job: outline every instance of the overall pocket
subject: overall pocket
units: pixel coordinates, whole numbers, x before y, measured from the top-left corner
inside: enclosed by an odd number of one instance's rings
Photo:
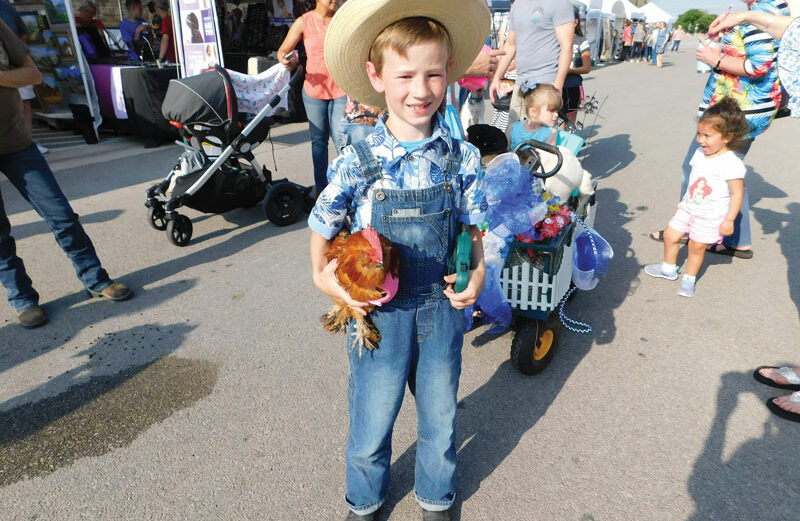
[[[448,251],[450,231],[450,209],[441,212],[414,216],[398,216],[386,215],[382,217],[383,227],[386,232],[387,238],[393,242],[400,252],[401,258],[401,266],[416,267],[445,262],[449,255]]]

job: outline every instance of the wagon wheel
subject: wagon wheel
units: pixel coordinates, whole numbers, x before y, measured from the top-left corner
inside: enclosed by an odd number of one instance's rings
[[[552,360],[559,345],[561,326],[557,317],[552,317],[546,321],[532,320],[526,322],[515,335],[511,348],[511,362],[522,373],[526,375],[534,375],[544,370]]]

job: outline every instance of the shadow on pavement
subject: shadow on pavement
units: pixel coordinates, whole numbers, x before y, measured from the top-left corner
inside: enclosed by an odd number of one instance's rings
[[[753,393],[764,399],[788,392],[759,385],[749,373],[730,372],[723,375],[717,397],[717,410],[703,452],[694,464],[693,472],[688,481],[688,490],[695,503],[695,510],[687,521],[730,520],[746,520],[776,521],[797,518],[797,509],[800,504],[800,488],[796,479],[800,471],[800,460],[796,456],[796,448],[800,443],[800,432],[794,423],[770,415],[763,425],[763,435],[745,441],[732,452],[726,438],[729,425],[741,395]]]
[[[781,246],[781,251],[787,261],[787,279],[791,298],[798,311],[798,317],[800,317],[800,203],[793,202],[788,204],[786,213],[777,212],[772,210],[757,208],[752,209],[754,217],[762,225],[764,235],[770,235],[777,232],[777,243]]]
[[[44,233],[52,233],[46,222],[37,217],[36,221],[26,224],[13,226],[11,234],[17,241],[33,236]],[[110,221],[115,219],[124,213],[124,210],[118,209],[111,209],[80,216],[80,221],[82,225]]]
[[[639,206],[632,210],[625,204],[619,200],[619,191],[612,189],[601,189],[596,192],[597,208],[594,228],[610,243],[615,255],[609,264],[609,272],[601,277],[597,288],[589,292],[579,291],[576,298],[567,304],[565,310],[568,316],[581,321],[587,321],[594,327],[592,335],[597,345],[612,344],[617,332],[615,312],[625,300],[637,291],[641,283],[642,266],[632,248],[632,236],[626,227],[637,215],[647,211],[649,207]]]
[[[224,241],[192,252],[192,246],[179,250],[187,254],[116,278],[132,287],[135,293],[131,300],[118,303],[89,298],[84,290],[41,304],[50,318],[50,323],[38,329],[25,330],[14,321],[0,328],[0,373],[50,351],[60,347],[80,332],[111,316],[120,314],[131,315],[159,305],[194,287],[196,279],[185,278],[167,283],[148,290],[141,289],[159,281],[182,273],[192,268],[217,261],[234,255],[265,239],[296,230],[305,226],[305,222],[282,228],[266,224],[253,227],[235,235]],[[164,248],[178,248],[168,243],[165,237],[159,236]],[[180,308],[172,308],[173,318],[182,318]]]
[[[592,174],[595,179],[602,179],[608,177],[630,165],[637,156],[632,150],[630,138],[630,134],[619,134],[614,136],[597,139],[593,139],[582,161],[583,167]]]
[[[86,456],[99,456],[129,444],[142,432],[210,394],[217,382],[218,366],[208,361],[179,358],[168,355],[182,344],[193,327],[178,323],[164,326],[145,325],[106,335],[94,341],[76,356],[86,357],[83,365],[52,379],[12,401],[22,403],[0,413],[0,488],[21,480],[49,474]],[[132,358],[137,364],[128,368],[129,362],[120,358]],[[53,396],[49,395],[65,387],[65,391]],[[8,408],[7,402],[0,405],[0,410]],[[48,397],[36,401],[39,395]],[[152,336],[155,328],[157,339]]]

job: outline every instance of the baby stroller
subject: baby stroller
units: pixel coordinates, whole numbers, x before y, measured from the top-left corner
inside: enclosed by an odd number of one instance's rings
[[[192,221],[176,211],[185,206],[204,213],[222,213],[237,208],[248,208],[264,200],[264,209],[269,220],[280,227],[296,222],[303,210],[313,205],[310,195],[311,189],[283,179],[273,181],[271,172],[257,162],[253,152],[268,136],[273,121],[269,118],[285,100],[291,87],[302,79],[302,69],[298,69],[292,77],[279,65],[256,78],[229,72],[217,66],[198,75],[171,81],[162,106],[163,116],[180,131],[185,150],[164,180],[146,191],[149,225],[158,230],[165,231],[170,242],[178,246],[186,246],[192,237]],[[240,103],[257,114],[244,126],[239,111]],[[237,96],[246,94],[250,98],[237,100]],[[261,96],[260,100],[254,103],[253,96]],[[267,84],[270,78],[279,78]]]

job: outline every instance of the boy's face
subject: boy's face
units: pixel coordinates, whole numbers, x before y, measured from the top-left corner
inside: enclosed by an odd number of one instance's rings
[[[448,82],[449,64],[446,47],[437,43],[431,42],[414,45],[408,48],[407,57],[401,56],[390,48],[385,51],[383,70],[378,74],[372,61],[367,63],[367,71],[374,90],[385,95],[389,118],[387,124],[398,139],[406,141],[428,138],[431,133],[431,122],[445,95]]]
[[[132,4],[130,7],[129,12],[131,16],[131,18],[136,19],[141,18],[142,16],[142,5],[140,4]]]
[[[558,110],[552,110],[545,105],[540,107],[530,107],[528,110],[528,118],[533,122],[549,126],[555,126],[558,121]]]

